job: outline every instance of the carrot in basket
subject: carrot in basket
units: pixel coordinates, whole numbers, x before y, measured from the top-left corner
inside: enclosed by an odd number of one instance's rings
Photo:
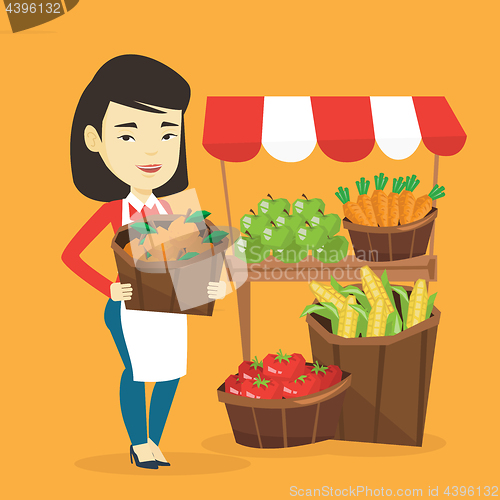
[[[376,219],[380,227],[388,227],[389,223],[388,218],[388,198],[385,192],[383,191],[388,181],[388,177],[384,176],[384,174],[380,172],[380,176],[375,176],[375,190],[372,196],[372,202],[375,212]]]
[[[367,217],[361,208],[358,204],[350,201],[349,190],[346,186],[346,188],[339,187],[337,192],[335,194],[343,204],[344,214],[352,223],[369,226],[370,224]]]
[[[393,180],[393,188],[392,192],[388,195],[388,226],[397,226],[399,222],[399,197],[401,192],[406,184],[403,180],[403,177],[399,177],[399,179],[395,178]]]
[[[440,187],[436,184],[428,195],[424,195],[418,198],[415,203],[415,207],[413,215],[411,221],[413,222],[421,219],[427,215],[432,208],[432,201],[445,196],[445,191],[444,185]]]
[[[358,190],[359,195],[357,200],[357,204],[361,207],[369,222],[369,225],[377,227],[377,221],[372,203],[371,197],[367,194],[369,189],[370,181],[366,181],[363,176],[360,181],[356,181],[356,185]]]
[[[414,174],[411,178],[408,175],[406,178],[406,186],[404,191],[400,194],[399,199],[399,205],[400,223],[403,225],[411,222],[413,215],[415,207],[415,197],[413,194],[414,189],[417,187],[420,182]]]

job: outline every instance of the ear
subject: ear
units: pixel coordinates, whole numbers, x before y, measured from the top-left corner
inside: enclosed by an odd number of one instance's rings
[[[87,125],[84,131],[84,140],[87,147],[90,151],[95,152],[100,152],[102,146],[102,142],[96,129],[91,125]]]

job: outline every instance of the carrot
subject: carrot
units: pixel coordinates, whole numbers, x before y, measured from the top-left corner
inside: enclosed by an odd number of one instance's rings
[[[366,181],[363,176],[360,180],[355,182],[357,186],[359,195],[357,200],[357,204],[361,207],[367,218],[370,226],[377,227],[377,221],[375,215],[374,209],[372,203],[371,197],[367,194],[369,189],[370,181]]]
[[[424,218],[432,208],[432,201],[445,196],[444,187],[440,187],[436,184],[428,195],[427,194],[420,197],[416,200],[414,212],[411,221],[413,222]]]
[[[348,188],[339,187],[337,192],[335,194],[343,204],[344,213],[345,217],[355,224],[366,225],[366,226],[370,225],[366,215],[358,204],[350,201],[349,190]]]
[[[400,194],[399,201],[399,207],[400,223],[405,224],[410,223],[413,216],[414,211],[415,207],[415,197],[413,194],[414,189],[417,187],[420,182],[414,174],[411,178],[408,175],[406,178],[406,186],[404,191]]]
[[[388,199],[389,226],[397,226],[399,222],[399,196],[406,184],[403,180],[403,177],[399,177],[399,179],[395,178],[393,180],[393,191],[389,194]]]
[[[375,176],[375,190],[372,196],[372,202],[375,212],[376,219],[380,227],[388,227],[389,223],[388,218],[388,198],[384,191],[383,191],[388,181],[388,177],[384,176],[384,174],[380,172],[380,176]]]

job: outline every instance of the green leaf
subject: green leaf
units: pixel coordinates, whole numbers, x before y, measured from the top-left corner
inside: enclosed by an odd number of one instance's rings
[[[381,277],[381,281],[395,311],[397,310],[396,307],[392,290],[390,283],[388,279],[387,272],[385,269]]]
[[[288,363],[289,362],[290,362],[291,355],[285,354],[283,354],[281,349],[277,352],[277,357],[276,355],[275,360],[279,361],[281,363],[284,361]]]
[[[203,243],[210,243],[215,244],[219,242],[226,237],[229,233],[224,231],[214,231],[214,232],[210,234],[203,239]]]
[[[392,288],[388,279],[387,272],[385,269],[381,277],[381,281],[387,294],[394,309],[394,311],[388,315],[385,336],[391,336],[400,333],[402,330],[402,320],[396,307]]]
[[[314,305],[309,305],[305,307],[300,317],[302,317],[308,314],[315,313],[322,315],[320,311],[324,311],[326,312],[324,307],[322,305],[318,304],[312,304]]]
[[[328,302],[321,302],[320,304],[328,310],[331,314],[331,315],[337,319],[339,319],[339,315],[337,307],[332,303]]]
[[[429,319],[431,315],[434,303],[437,293],[438,292],[436,292],[429,297],[427,307],[425,319]]]
[[[330,320],[331,322],[332,333],[337,334],[338,327],[339,321],[339,316],[338,311],[335,305],[329,302],[322,302],[319,304],[314,305],[319,308],[314,310],[310,309],[309,313],[313,312],[317,314]],[[307,306],[305,310],[312,306]]]
[[[252,361],[253,361],[250,365],[253,369],[257,370],[258,367],[263,368],[263,360],[261,361],[258,360],[257,356],[255,356]]]
[[[261,385],[264,385],[265,388],[268,388],[268,384],[270,383],[270,380],[267,380],[260,377],[260,374],[258,374],[256,379],[253,383],[253,385],[257,385],[257,386],[259,389]]]
[[[402,286],[391,286],[392,290],[397,293],[400,297],[402,316],[403,330],[407,329],[407,323],[406,323],[409,305],[409,300],[407,292]]]
[[[297,383],[297,381],[302,381],[300,382],[304,383],[307,377],[306,375],[302,375],[298,377],[297,378],[294,382],[295,383]]]
[[[185,223],[197,223],[201,222],[208,217],[211,213],[207,211],[201,210],[202,211],[197,211],[190,215],[185,221]]]
[[[315,373],[315,374],[319,374],[319,372],[326,373],[327,369],[327,367],[323,365],[320,365],[318,361],[316,361],[313,365],[311,371]]]
[[[348,285],[343,290],[347,292],[346,295],[351,294],[355,296],[358,301],[364,308],[367,312],[368,314],[371,310],[371,306],[364,292],[357,287],[352,285]]]
[[[343,291],[343,287],[338,283],[332,275],[331,278],[330,283],[331,281],[331,285],[336,291],[341,292]]]
[[[178,259],[179,261],[182,260],[187,260],[192,258],[200,254],[197,252],[188,252]]]
[[[145,241],[146,237],[147,236],[143,236],[139,242],[140,245],[143,245]]]
[[[388,315],[385,336],[392,336],[397,334],[401,332],[402,322],[398,312],[396,310]]]
[[[149,259],[152,255],[147,251],[146,250],[146,254],[145,254],[147,259]]]
[[[129,227],[139,232],[140,234],[157,233],[157,230],[151,226],[146,222],[136,222],[132,224]]]
[[[367,310],[363,306],[356,304],[349,304],[350,307],[359,313],[357,326],[356,331],[356,335],[361,334],[362,337],[366,337],[367,328],[368,324],[368,314]]]
[[[349,306],[357,312],[358,312],[361,317],[367,321],[368,321],[368,315],[364,307],[363,307],[358,304],[349,304]],[[358,320],[359,322],[359,317]]]

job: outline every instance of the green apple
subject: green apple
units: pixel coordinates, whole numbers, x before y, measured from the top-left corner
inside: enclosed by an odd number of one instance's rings
[[[240,220],[240,229],[243,234],[247,231],[255,237],[261,234],[265,227],[270,221],[268,215],[257,215],[252,209],[250,214],[245,214]]]
[[[270,249],[263,246],[260,240],[260,235],[257,237],[252,237],[247,230],[248,237],[241,236],[235,243],[235,255],[246,263],[257,263],[267,258],[270,254]]]
[[[318,226],[313,227],[306,220],[305,224],[300,226],[296,234],[296,243],[301,246],[307,246],[313,249],[321,247],[326,243],[327,237],[327,233],[324,227]]]
[[[298,245],[293,240],[285,249],[279,252],[275,251],[274,250],[273,254],[277,259],[285,263],[297,263],[308,257],[309,249],[310,248]]]
[[[303,222],[300,216],[295,215],[291,215],[287,210],[284,210],[281,215],[278,216],[275,220],[275,222],[278,227],[283,226],[287,226],[295,233]]]
[[[321,199],[317,198],[309,200],[304,193],[301,197],[305,198],[304,200],[299,198],[293,204],[293,213],[301,216],[303,220],[309,220],[320,210],[324,212],[325,207],[325,203]]]
[[[324,227],[326,231],[328,236],[333,236],[339,232],[341,225],[341,220],[339,216],[335,214],[324,214],[320,209],[314,216],[309,219],[311,226],[319,226]]]
[[[272,222],[266,226],[261,236],[261,241],[263,245],[278,250],[286,248],[289,244],[293,241],[294,233],[290,228],[286,226],[282,226],[278,227]]]
[[[258,211],[259,215],[267,215],[269,219],[274,221],[284,210],[290,211],[290,205],[289,201],[284,198],[277,199],[273,199],[269,193],[268,196],[271,199],[263,199],[259,202],[258,207]]]
[[[325,263],[336,263],[344,259],[347,255],[349,245],[348,241],[345,237],[341,236],[335,236],[328,239],[324,246],[313,251],[313,257],[318,260]]]

